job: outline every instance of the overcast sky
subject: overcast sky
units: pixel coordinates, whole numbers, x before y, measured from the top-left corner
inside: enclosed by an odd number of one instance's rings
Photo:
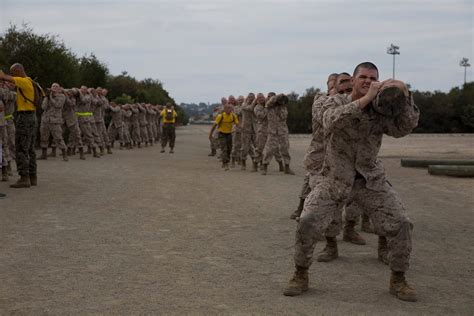
[[[328,74],[334,72],[351,72],[356,64],[363,61],[372,61],[379,66],[381,80],[392,76],[392,56],[385,51],[392,42],[400,47],[401,55],[396,56],[396,77],[411,84],[414,89],[447,91],[454,86],[462,84],[464,72],[458,61],[466,56],[474,67],[473,44],[473,0],[412,0],[349,0],[343,1],[307,0],[235,1],[221,0],[101,1],[37,0],[0,0],[0,32],[4,32],[11,23],[19,25],[25,21],[38,33],[58,34],[77,55],[93,53],[108,66],[113,75],[126,71],[139,80],[148,77],[159,79],[177,102],[217,102],[221,96],[245,94],[249,92],[286,92],[295,91],[300,94],[312,86],[324,88]],[[468,70],[468,81],[473,81],[471,66]]]

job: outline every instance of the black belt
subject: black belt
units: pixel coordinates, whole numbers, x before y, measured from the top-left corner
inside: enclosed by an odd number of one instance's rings
[[[35,111],[17,111],[18,114],[30,114],[35,113]]]

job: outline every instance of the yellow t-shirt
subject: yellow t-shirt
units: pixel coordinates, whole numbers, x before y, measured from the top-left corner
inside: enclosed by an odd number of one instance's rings
[[[32,81],[29,77],[13,77],[13,79],[17,88],[17,95],[16,99],[17,107],[17,111],[35,111],[35,107],[33,103],[34,99],[34,89]],[[23,97],[22,92],[28,100]],[[21,88],[22,93],[19,92]]]
[[[222,133],[228,134],[232,132],[232,128],[234,124],[238,124],[239,122],[237,116],[233,113],[228,114],[224,112],[222,112],[216,117],[215,124],[218,125],[218,131]]]
[[[177,115],[178,117],[177,112],[172,109],[169,109],[165,108],[165,109],[161,111],[160,116],[162,117],[163,121],[164,124],[175,123],[176,121]],[[166,119],[167,113],[167,111],[172,111],[172,117],[174,117],[170,120]]]

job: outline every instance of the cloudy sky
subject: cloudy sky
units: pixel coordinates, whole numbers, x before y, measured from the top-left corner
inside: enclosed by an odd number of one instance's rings
[[[36,32],[58,34],[77,55],[93,53],[110,67],[112,74],[118,74],[125,70],[138,79],[149,77],[160,79],[177,102],[216,102],[224,95],[274,91],[302,93],[311,86],[324,88],[327,75],[332,72],[351,72],[356,64],[362,61],[372,61],[378,65],[382,80],[392,75],[392,56],[385,51],[392,42],[400,47],[401,55],[396,56],[396,77],[410,83],[413,88],[421,90],[447,90],[462,83],[464,71],[459,62],[462,57],[468,57],[474,67],[473,44],[473,0],[467,0],[287,0],[161,0],[151,1],[101,0],[97,1],[81,0],[0,0],[0,32],[4,32],[11,23],[19,25],[26,21]],[[472,66],[468,70],[468,80],[473,81]]]

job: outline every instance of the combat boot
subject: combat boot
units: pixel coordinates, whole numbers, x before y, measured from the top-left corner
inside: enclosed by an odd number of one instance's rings
[[[290,215],[290,219],[295,219],[299,218],[303,210],[304,204],[304,199],[302,199],[300,198],[299,204],[296,210]]]
[[[165,153],[165,147],[162,147],[161,151],[159,152],[161,153]]]
[[[71,155],[74,156],[76,155],[76,147],[72,147],[71,150]]]
[[[236,159],[237,165],[241,165],[241,159],[237,159],[239,158]]]
[[[211,153],[207,155],[210,157],[217,155],[216,154],[216,150],[215,149],[211,149]]]
[[[228,163],[224,163],[224,170],[227,171],[229,170],[229,164]]]
[[[20,176],[20,179],[15,183],[9,186],[12,188],[30,188],[31,184],[30,181],[30,177],[28,176]]]
[[[101,157],[99,153],[98,154],[97,149],[95,146],[93,149],[93,157],[95,158],[99,158]]]
[[[284,172],[285,170],[284,165],[282,161],[278,161],[279,166],[279,170],[280,172]]]
[[[233,168],[235,168],[235,158],[231,158],[231,163],[230,167]]]
[[[104,147],[102,146],[98,147],[100,148],[100,156],[103,156],[104,154]]]
[[[261,169],[262,170],[261,174],[263,175],[267,175],[268,164],[262,164]]]
[[[302,267],[296,266],[296,269],[294,273],[293,277],[289,282],[283,293],[286,296],[295,296],[300,295],[304,292],[308,290],[309,279],[308,278],[308,268],[304,268]]]
[[[13,176],[12,168],[11,166],[11,162],[8,162],[7,168],[8,174],[9,176]]]
[[[107,146],[107,154],[112,154],[111,147],[109,146]]]
[[[63,161],[68,161],[68,156],[66,150],[67,149],[61,149],[62,153]]]
[[[48,156],[47,155],[47,148],[41,148],[42,152],[40,157],[37,158],[37,160],[47,160]]]
[[[318,254],[317,261],[320,262],[329,262],[338,258],[338,254],[337,239],[334,237],[326,237],[327,243],[324,249]]]
[[[83,147],[80,147],[79,150],[79,154],[81,155],[78,157],[82,160],[86,160],[84,153],[84,151]]]
[[[50,155],[48,156],[50,157],[54,157],[54,159],[57,155],[56,150],[57,148],[56,147],[52,147],[52,150]]]
[[[71,148],[68,147],[67,150],[67,155],[70,156],[71,156]]]
[[[170,152],[171,154],[174,153],[174,148],[170,148],[169,154]]]
[[[2,182],[7,182],[9,179],[8,171],[6,166],[5,166],[3,167],[2,168]]]
[[[241,170],[246,170],[246,160],[241,160]]]
[[[366,243],[364,239],[355,231],[355,221],[346,221],[344,228],[343,237],[344,241],[359,245],[365,245]]]
[[[92,154],[92,150],[91,146],[88,146],[88,150],[84,153],[87,154]]]
[[[387,265],[389,264],[388,257],[388,249],[387,240],[385,236],[379,236],[378,239],[378,260],[382,262]]]
[[[289,164],[285,164],[285,166],[284,173],[286,174],[293,175],[295,174],[290,168]]]
[[[37,186],[37,176],[35,175],[30,175],[29,177],[31,186]]]
[[[148,147],[148,142],[145,142],[145,147]]]
[[[370,219],[367,215],[363,214],[362,213],[361,219],[362,217],[361,224],[361,231],[363,231],[367,233],[374,233],[374,231],[371,224]]]
[[[406,281],[404,272],[397,272],[393,271],[391,276],[389,289],[391,294],[395,296],[399,299],[404,301],[415,302],[417,301],[417,297],[416,290],[409,285]]]
[[[137,147],[140,148],[141,148],[141,143],[138,143]],[[164,152],[164,150],[163,148],[161,152]]]
[[[258,170],[258,163],[254,161],[252,164],[252,168],[251,172],[257,172]]]

